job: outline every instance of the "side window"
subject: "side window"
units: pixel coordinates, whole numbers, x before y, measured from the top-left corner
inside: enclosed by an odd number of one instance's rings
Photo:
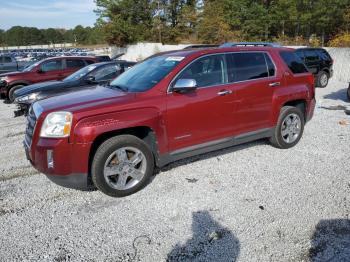
[[[196,80],[198,87],[203,87],[224,84],[225,82],[225,66],[224,55],[211,55],[200,58],[188,66],[176,79],[192,79]]]
[[[311,62],[318,61],[319,59],[319,57],[316,51],[317,50],[305,50],[306,61]]]
[[[88,65],[93,64],[96,62],[92,60],[85,60],[85,61]]]
[[[236,82],[249,80],[263,78],[269,76],[267,65],[267,61],[263,53],[246,52],[248,53],[233,53],[228,55],[228,72],[229,82]],[[270,59],[271,65],[271,75],[275,70],[272,61]]]
[[[58,70],[62,70],[62,60],[50,60],[52,61],[44,62],[41,66],[41,70],[44,72],[46,72]]]
[[[12,61],[11,57],[6,56],[2,58],[5,60],[2,62],[7,63],[11,63]]]
[[[274,76],[275,76],[276,71],[275,66],[272,61],[270,57],[270,56],[265,53],[264,56],[265,54],[266,63],[268,67],[268,73],[269,77]]]
[[[66,62],[67,68],[81,68],[85,66],[85,62],[83,60],[77,59],[66,59]]]
[[[298,56],[296,56],[294,52],[284,51],[280,52],[280,54],[281,57],[289,68],[293,73],[293,74],[297,74],[304,73],[308,72],[308,71],[304,64]]]
[[[105,66],[101,68],[96,70],[90,74],[90,76],[94,76],[96,81],[104,81],[112,79],[116,77],[121,70],[121,67],[118,65],[112,65],[108,66]]]

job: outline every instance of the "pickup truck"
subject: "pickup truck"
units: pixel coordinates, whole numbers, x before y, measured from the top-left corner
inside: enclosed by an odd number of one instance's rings
[[[25,62],[17,61],[13,56],[9,55],[0,55],[0,73],[3,73],[15,71],[20,71],[24,68],[27,63],[28,62]]]
[[[180,159],[260,139],[268,139],[273,146],[282,149],[290,148],[296,145],[302,137],[305,124],[312,118],[315,106],[315,94],[314,77],[295,54],[293,49],[278,47],[233,47],[181,50],[158,54],[143,61],[122,74],[106,86],[97,85],[86,89],[37,101],[29,108],[24,143],[26,155],[33,166],[55,183],[63,186],[84,189],[94,186],[109,196],[120,197],[132,194],[144,187],[150,180],[156,167],[161,167]],[[289,153],[291,158],[295,151]]]

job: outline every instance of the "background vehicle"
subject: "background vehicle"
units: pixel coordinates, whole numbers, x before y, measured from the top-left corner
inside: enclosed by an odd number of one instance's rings
[[[27,63],[27,62],[22,61],[22,62],[16,60],[15,57],[14,57],[10,55],[1,55],[0,53],[0,73],[4,73],[14,71],[19,71],[23,69]]]
[[[74,72],[87,65],[92,64],[99,61],[94,57],[57,57],[45,59],[31,65],[20,72],[15,72],[0,74],[0,95],[2,99],[7,99],[12,103],[14,99],[14,91],[28,85],[35,83],[54,80],[61,80]]]
[[[15,103],[19,105],[19,110],[15,111],[15,116],[26,115],[30,106],[33,102],[63,93],[74,91],[81,87],[85,88],[94,85],[107,83],[118,76],[126,70],[133,66],[135,62],[124,61],[120,60],[121,61],[96,63],[85,67],[72,74],[61,81],[52,81],[39,83],[27,86],[17,90],[14,93]]]
[[[314,78],[292,49],[268,47],[234,47],[197,50],[183,50],[164,53],[145,60],[119,76],[107,86],[100,86],[38,101],[30,108],[24,144],[27,156],[34,167],[57,184],[75,188],[83,188],[94,186],[110,196],[125,196],[136,192],[147,184],[154,171],[155,166],[163,166],[173,161],[188,157],[267,137],[275,147],[285,149],[292,147],[298,143],[302,136],[305,123],[312,118],[315,105]]]
[[[333,75],[333,60],[329,54],[325,49],[319,48],[300,48],[295,51],[297,56],[301,58],[301,59],[305,64],[309,70],[309,71],[313,73],[315,77],[315,82],[317,87],[321,87],[323,88],[327,86],[329,80]]]

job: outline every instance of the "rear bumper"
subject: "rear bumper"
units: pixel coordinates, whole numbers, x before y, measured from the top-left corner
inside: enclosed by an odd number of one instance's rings
[[[316,104],[316,100],[314,97],[309,103],[306,114],[306,122],[310,121],[313,117]]]
[[[44,174],[52,181],[57,184],[65,187],[83,190],[88,190],[94,187],[88,175],[88,168],[90,144],[70,144],[67,139],[50,139],[40,138],[38,142],[32,145],[31,147],[24,142],[24,146],[28,160],[29,160],[35,169]]]

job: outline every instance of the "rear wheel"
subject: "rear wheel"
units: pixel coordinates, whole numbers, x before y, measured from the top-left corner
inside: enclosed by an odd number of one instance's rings
[[[324,71],[323,71],[319,72],[319,73],[317,77],[317,86],[323,88],[325,88],[328,84],[329,78],[328,74]]]
[[[134,193],[140,190],[147,184],[154,172],[154,158],[152,152],[142,140],[134,136],[128,135],[121,135],[109,139],[102,144],[98,149],[93,159],[91,171],[93,183],[99,190],[108,195],[114,197],[123,197]]]
[[[11,103],[13,103],[15,98],[14,96],[14,92],[19,89],[25,86],[23,85],[16,85],[12,87],[11,88],[8,94],[8,98]]]
[[[275,128],[273,136],[269,139],[272,145],[278,148],[285,149],[290,148],[294,146],[298,143],[302,136],[305,122],[303,114],[299,108],[291,106],[284,106],[281,110],[277,125]]]

